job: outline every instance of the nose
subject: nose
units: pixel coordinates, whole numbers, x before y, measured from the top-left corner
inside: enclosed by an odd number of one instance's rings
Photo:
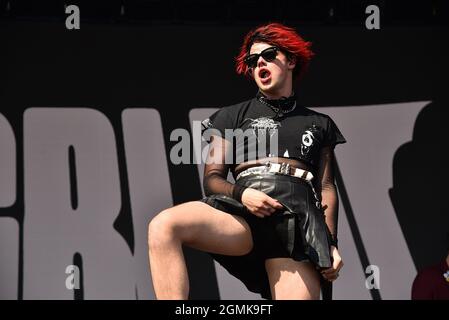
[[[259,56],[259,58],[257,62],[257,66],[259,67],[268,65],[267,64],[267,63],[262,56]]]

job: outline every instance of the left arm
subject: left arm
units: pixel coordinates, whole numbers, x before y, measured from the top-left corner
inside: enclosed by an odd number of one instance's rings
[[[319,194],[324,211],[326,224],[332,236],[331,253],[333,260],[333,266],[321,272],[327,280],[331,281],[335,280],[338,276],[339,271],[343,265],[342,260],[337,248],[337,234],[338,208],[339,204],[337,191],[334,179],[334,157],[335,159],[333,148],[329,146],[325,146],[320,151],[320,157],[316,185],[317,193]]]
[[[325,215],[325,220],[333,239],[333,245],[337,247],[337,233],[338,211],[338,196],[336,186],[334,182],[334,152],[332,148],[328,146],[321,148],[318,170],[318,174],[316,182],[316,190],[321,199],[321,201]]]

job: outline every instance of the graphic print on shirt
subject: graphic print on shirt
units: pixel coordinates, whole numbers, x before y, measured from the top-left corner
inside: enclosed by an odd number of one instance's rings
[[[300,151],[303,158],[307,158],[311,156],[313,152],[312,151],[318,143],[320,139],[320,131],[318,127],[314,124],[313,125],[305,130],[301,137]]]
[[[248,150],[252,150],[253,153],[248,152],[249,157],[253,160],[258,158],[260,156],[264,157],[268,155],[274,154],[278,154],[278,129],[281,125],[281,123],[271,118],[264,116],[253,119],[254,118],[245,118],[244,122],[250,121],[246,130],[252,131],[252,135],[257,139],[252,143],[248,140]],[[257,155],[255,158],[251,157]]]
[[[275,133],[279,126],[281,126],[280,122],[276,121],[275,122],[272,118],[264,117],[260,117],[255,119],[250,118],[246,118],[245,121],[250,119],[251,123],[250,122],[249,127],[253,129],[254,134],[258,137],[259,133],[265,134],[268,129],[271,138]]]

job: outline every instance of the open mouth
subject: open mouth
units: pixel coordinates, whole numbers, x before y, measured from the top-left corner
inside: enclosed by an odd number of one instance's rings
[[[270,79],[271,77],[271,72],[267,69],[261,69],[259,72],[259,78],[264,82]]]

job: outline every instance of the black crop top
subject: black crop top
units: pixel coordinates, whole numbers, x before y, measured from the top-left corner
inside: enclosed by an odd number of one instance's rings
[[[260,159],[281,158],[296,160],[315,175],[319,159],[319,152],[322,147],[327,146],[335,147],[336,144],[345,143],[345,139],[332,119],[327,115],[312,110],[298,104],[294,96],[294,107],[292,111],[282,114],[282,110],[291,109],[291,105],[284,106],[265,99],[259,92],[254,98],[240,103],[221,108],[208,118],[202,121],[202,135],[210,145],[209,153],[205,168],[203,186],[206,195],[215,194],[224,194],[240,201],[242,189],[226,180],[229,169],[235,178],[238,173],[235,169],[239,167],[244,163],[250,163]],[[260,152],[261,140],[266,148]],[[281,113],[277,111],[276,106],[280,109]],[[277,149],[275,143],[277,139]]]

